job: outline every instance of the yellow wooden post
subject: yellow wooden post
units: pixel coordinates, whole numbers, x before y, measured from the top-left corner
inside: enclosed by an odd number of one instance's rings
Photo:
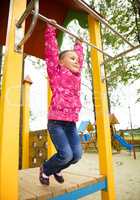
[[[32,83],[32,82],[29,76],[28,76],[24,79],[23,84],[23,94],[22,98],[23,102],[22,119],[22,168],[29,168],[29,126],[30,110],[30,86]]]
[[[22,65],[23,53],[17,53],[14,51],[15,31],[15,22],[21,15],[24,11],[26,7],[26,0],[18,1],[20,0],[10,0],[10,9],[9,14],[7,34],[6,41],[6,48],[5,57],[3,78],[1,98],[1,109],[0,140],[0,200],[18,200],[18,182],[19,184],[18,175],[19,149],[19,132],[20,110],[20,91],[21,85],[22,69]],[[24,25],[23,30],[24,32]]]
[[[103,66],[99,65],[103,62],[103,57],[101,53],[97,52],[97,50],[93,49],[91,51],[91,59],[93,67],[93,80],[94,92],[95,102],[96,118],[97,130],[98,138],[97,136],[98,142],[100,172],[101,174],[106,176],[107,178],[107,191],[103,191],[101,192],[102,198],[102,200],[115,200],[114,178],[113,172],[112,161],[112,155],[111,142],[110,131],[109,116],[107,103],[106,86],[105,82],[102,79],[103,71]],[[89,16],[88,18],[89,28],[90,38],[91,42],[97,46],[98,48],[102,48],[101,41],[100,30],[100,26],[99,22],[94,19],[92,18],[94,17]]]
[[[47,154],[48,159],[57,152],[56,151],[56,150],[52,142],[49,134],[47,134],[48,148],[48,156]],[[52,93],[51,95],[51,90],[49,86],[49,82],[48,85],[48,108],[51,100],[51,99]]]
[[[1,112],[1,88],[0,90],[0,114]],[[1,122],[1,118],[0,120]],[[0,135],[1,135],[1,134],[0,133]]]

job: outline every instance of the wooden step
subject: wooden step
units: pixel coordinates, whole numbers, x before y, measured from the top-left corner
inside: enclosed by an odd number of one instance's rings
[[[78,195],[78,197],[84,196],[88,194],[92,193],[98,190],[105,189],[106,187],[106,181],[104,176],[98,175],[94,177],[88,174],[88,172],[84,174],[78,173],[78,174],[73,171],[72,172],[68,171],[64,171],[64,174],[65,182],[62,184],[57,183],[54,179],[52,175],[50,178],[50,186],[45,186],[41,184],[40,183],[38,178],[39,174],[39,168],[31,168],[33,169],[20,170],[19,173],[19,179],[20,189],[19,187],[20,193],[19,200],[47,200],[52,199],[58,197],[59,200],[63,195],[63,199],[65,199],[64,196],[69,195],[69,199],[73,199],[71,195]]]

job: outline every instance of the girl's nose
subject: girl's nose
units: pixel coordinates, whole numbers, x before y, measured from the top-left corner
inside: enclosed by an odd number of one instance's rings
[[[75,60],[75,64],[78,64],[78,60]]]

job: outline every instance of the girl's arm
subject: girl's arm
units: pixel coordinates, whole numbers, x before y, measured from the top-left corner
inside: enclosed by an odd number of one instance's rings
[[[58,51],[58,46],[56,38],[55,26],[54,28],[52,25],[47,24],[47,26],[45,32],[45,59],[47,66],[48,75],[50,76],[55,75],[56,71],[57,73],[59,60]]]
[[[77,54],[79,58],[80,69],[82,69],[84,57],[83,50],[82,42],[81,42],[77,40],[74,46],[74,50]]]

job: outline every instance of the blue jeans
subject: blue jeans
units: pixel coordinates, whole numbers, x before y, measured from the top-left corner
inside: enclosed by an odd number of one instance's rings
[[[67,168],[68,167],[72,164],[76,163],[81,159],[82,153],[82,147],[80,142],[80,138],[77,131],[76,124],[75,122],[64,121],[54,120],[48,120],[48,130],[52,141],[57,151],[58,152],[49,159],[50,160],[45,161],[43,165],[44,171],[44,173],[48,176],[59,172],[63,169]]]

